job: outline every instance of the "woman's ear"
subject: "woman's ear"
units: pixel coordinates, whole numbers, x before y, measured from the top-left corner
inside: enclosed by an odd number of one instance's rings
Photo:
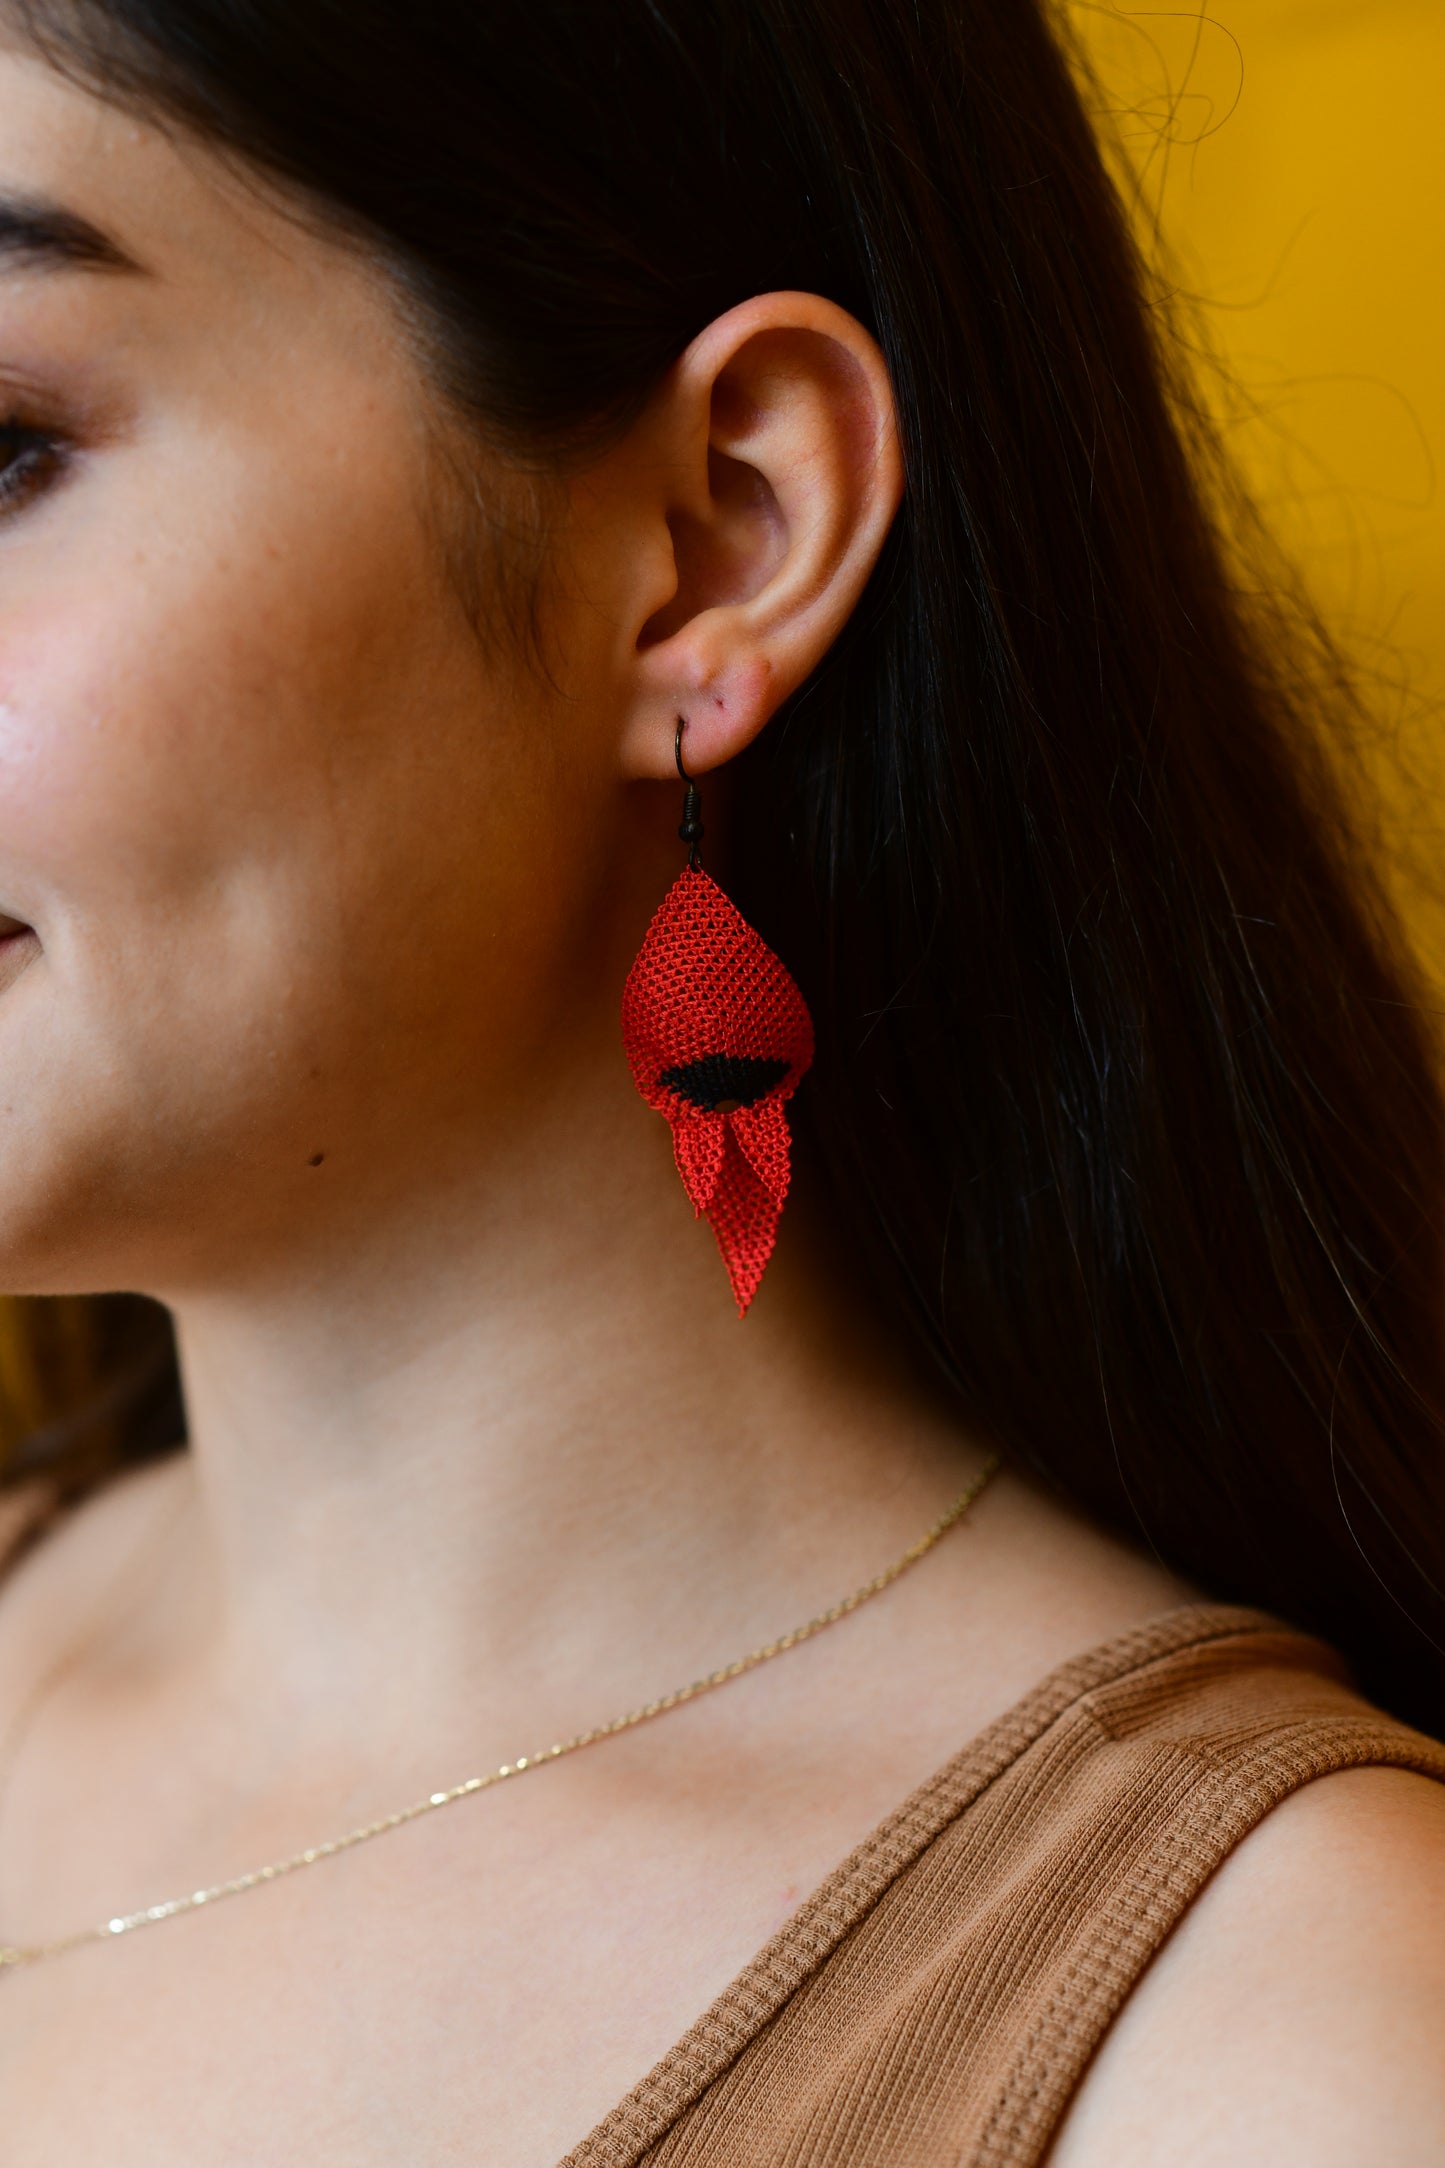
[[[878,344],[848,312],[813,294],[775,293],[750,299],[711,324],[682,355],[632,434],[634,455],[618,470],[635,496],[625,524],[645,545],[632,560],[640,575],[628,591],[623,772],[634,777],[670,776],[677,716],[687,716],[689,767],[701,773],[738,754],[820,661],[858,602],[899,506],[904,480],[891,387]]]

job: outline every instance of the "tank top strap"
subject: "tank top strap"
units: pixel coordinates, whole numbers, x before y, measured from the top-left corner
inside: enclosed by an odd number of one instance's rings
[[[1189,1905],[1241,1840],[1290,1794],[1314,1779],[1349,1768],[1390,1765],[1445,1781],[1445,1747],[1378,1710],[1356,1694],[1345,1662],[1327,1645],[1259,1616],[1236,1633],[1187,1644],[1085,1696],[1036,1772],[1049,1798],[1049,1828],[1020,1841],[1012,1883],[1033,1933],[1033,1945],[980,2009],[979,2068],[987,2111],[964,2115],[969,2151],[951,2156],[983,2168],[1031,2168],[1043,2161],[1081,2078],[1107,2029]],[[1062,1767],[1066,1733],[1083,1752],[1076,1770]],[[1066,1902],[1049,1894],[1060,1877],[1073,1884]]]

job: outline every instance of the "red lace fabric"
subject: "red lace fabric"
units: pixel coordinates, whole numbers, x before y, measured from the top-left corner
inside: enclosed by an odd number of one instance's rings
[[[746,1313],[772,1252],[790,1175],[790,1135],[784,1107],[813,1058],[813,1029],[807,1006],[786,967],[706,873],[689,866],[673,884],[651,924],[623,991],[622,1032],[632,1075],[643,1098],[672,1125],[676,1163],[696,1213],[708,1215],[741,1315]]]

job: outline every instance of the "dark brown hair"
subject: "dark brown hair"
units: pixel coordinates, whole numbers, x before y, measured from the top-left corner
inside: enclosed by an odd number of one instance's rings
[[[1385,910],[1352,848],[1311,710],[1333,693],[1281,606],[1247,600],[1207,506],[1202,446],[1169,390],[1155,307],[1058,34],[1038,0],[90,0],[34,0],[14,11],[48,53],[109,96],[188,125],[291,184],[390,265],[450,398],[496,441],[558,460],[625,420],[704,323],[755,291],[811,288],[853,310],[881,340],[896,387],[909,476],[906,503],[863,605],[836,650],[740,767],[741,895],[804,981],[819,1025],[820,1058],[800,1108],[810,1149],[878,1291],[933,1359],[970,1419],[1076,1500],[1219,1595],[1264,1604],[1333,1638],[1380,1701],[1445,1730],[1441,1101],[1426,1033]]]

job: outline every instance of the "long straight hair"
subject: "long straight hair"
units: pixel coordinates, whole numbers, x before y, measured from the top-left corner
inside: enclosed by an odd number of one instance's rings
[[[810,288],[852,310],[879,338],[893,375],[908,472],[907,499],[864,603],[826,663],[739,766],[740,895],[805,984],[819,1028],[819,1060],[799,1110],[809,1150],[878,1299],[933,1362],[964,1415],[1052,1485],[1219,1596],[1261,1604],[1334,1640],[1379,1701],[1445,1730],[1445,1342],[1445,1118],[1426,1029],[1387,913],[1352,843],[1316,726],[1333,684],[1283,610],[1246,597],[1161,348],[1160,321],[1062,41],[1041,0],[27,0],[9,10],[47,55],[117,102],[170,118],[280,179],[390,268],[443,393],[495,444],[563,463],[625,422],[706,322],[756,291]]]

